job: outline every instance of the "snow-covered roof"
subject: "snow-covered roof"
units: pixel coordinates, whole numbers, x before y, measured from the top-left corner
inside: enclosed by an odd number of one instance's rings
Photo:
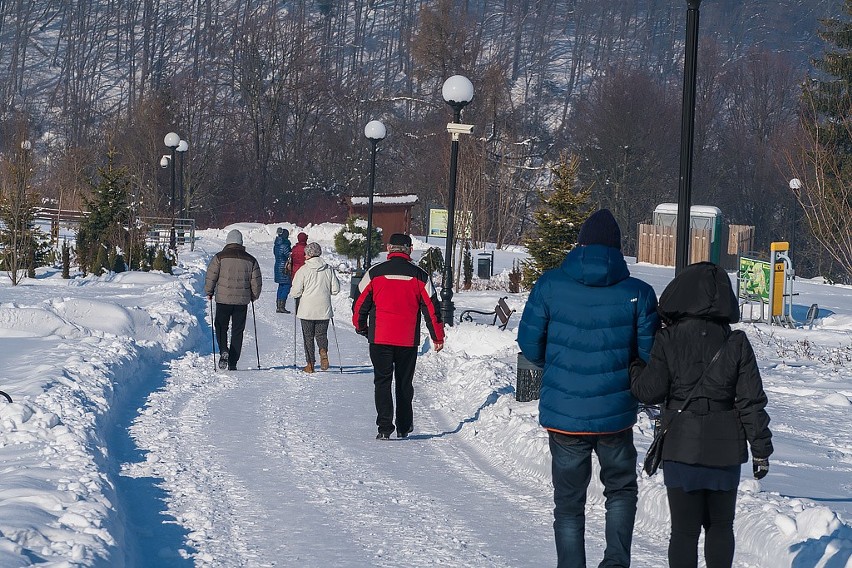
[[[374,195],[374,204],[412,204],[417,203],[418,199],[416,194],[397,194],[395,195]],[[370,199],[366,196],[358,196],[356,197],[351,197],[350,201],[352,205],[368,205]]]
[[[721,210],[714,206],[708,206],[694,205],[690,207],[690,216],[721,216]],[[654,213],[664,213],[677,214],[678,210],[678,203],[661,203],[655,209]]]

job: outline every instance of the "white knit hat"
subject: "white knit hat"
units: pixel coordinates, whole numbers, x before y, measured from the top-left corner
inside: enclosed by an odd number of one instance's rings
[[[243,245],[243,238],[242,233],[238,230],[234,229],[229,232],[226,239],[226,244],[236,244]]]

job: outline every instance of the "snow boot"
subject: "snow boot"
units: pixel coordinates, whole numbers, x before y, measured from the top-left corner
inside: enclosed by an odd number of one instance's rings
[[[220,350],[220,358],[218,364],[219,369],[223,370],[227,370],[229,366],[229,354],[227,349]]]
[[[319,349],[320,361],[320,368],[323,370],[327,370],[329,367],[328,351],[325,349]]]
[[[305,373],[314,373],[314,363],[310,362],[308,362],[306,366],[302,369]]]
[[[276,305],[276,312],[279,313],[288,313],[285,307],[285,301],[279,300],[277,300]]]
[[[377,440],[389,440],[390,438],[390,433],[385,433],[379,432],[376,437]]]

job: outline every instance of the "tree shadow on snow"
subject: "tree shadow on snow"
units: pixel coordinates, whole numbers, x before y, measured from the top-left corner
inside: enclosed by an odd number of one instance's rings
[[[514,387],[507,385],[490,393],[486,399],[475,412],[472,416],[460,421],[456,427],[452,430],[445,431],[437,434],[423,434],[411,435],[406,439],[419,440],[423,440],[440,438],[460,432],[464,425],[474,422],[478,420],[482,411],[486,408],[495,404],[500,397],[514,392]]]
[[[852,529],[844,525],[830,535],[824,536],[818,539],[809,539],[791,546],[790,551],[796,554],[790,568],[813,568],[819,564],[825,568],[845,568],[852,554],[852,547],[849,543],[852,539]],[[830,555],[825,559],[826,554]],[[820,564],[824,559],[824,563]]]

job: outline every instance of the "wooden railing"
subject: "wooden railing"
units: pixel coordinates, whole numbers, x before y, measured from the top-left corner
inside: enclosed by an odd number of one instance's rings
[[[33,219],[49,224],[51,238],[54,243],[58,240],[60,226],[71,229],[78,229],[82,221],[89,213],[88,211],[70,210],[62,210],[51,208],[37,208]],[[145,243],[150,246],[169,246],[171,239],[172,218],[168,217],[138,217],[133,229],[139,231],[145,231]],[[176,245],[190,245],[190,250],[194,250],[195,234],[195,219],[177,218],[174,221]]]

